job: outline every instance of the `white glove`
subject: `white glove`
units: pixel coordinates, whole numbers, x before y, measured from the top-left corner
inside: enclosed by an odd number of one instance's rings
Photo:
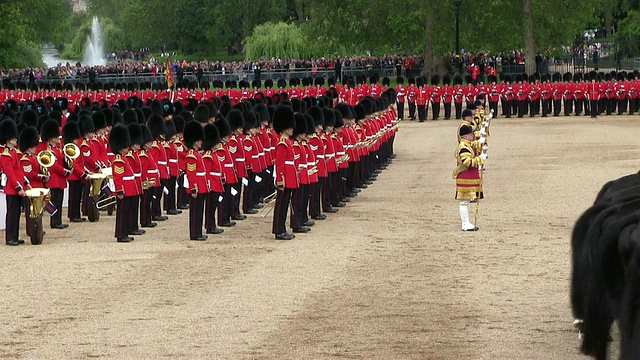
[[[479,166],[478,169],[480,171],[482,171],[483,166]]]
[[[488,151],[488,146],[486,145],[485,144],[482,148],[482,151],[486,153],[487,149]]]
[[[483,127],[480,132],[480,133],[483,137],[486,136],[486,129],[487,128]]]
[[[480,136],[479,142],[481,145],[485,144],[486,139],[483,135],[481,138]]]
[[[486,153],[482,153],[481,156],[482,159],[485,160],[487,159],[487,154]]]

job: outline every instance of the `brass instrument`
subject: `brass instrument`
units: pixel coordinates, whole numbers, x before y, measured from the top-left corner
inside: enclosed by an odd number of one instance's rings
[[[277,196],[277,190],[271,194],[265,197],[264,200],[265,205],[262,209],[260,213],[261,216],[264,217],[268,216],[271,211],[273,210]]]
[[[49,174],[48,168],[52,167],[55,164],[56,158],[55,154],[50,150],[41,150],[36,156],[36,158],[38,162],[41,167],[42,174],[46,176],[50,175]]]
[[[31,243],[34,245],[39,245],[42,243],[44,234],[42,224],[42,213],[45,207],[45,202],[48,201],[50,190],[46,188],[33,188],[31,189],[25,190],[25,194],[29,199],[30,202],[29,213],[30,218],[32,219],[30,233]]]
[[[113,205],[117,203],[117,199],[115,195],[110,195],[112,196],[107,197],[96,202],[95,205],[98,210],[101,210]]]
[[[91,185],[89,192],[88,215],[89,221],[94,222],[99,220],[99,215],[98,200],[100,196],[103,184],[108,175],[101,173],[93,173],[88,175]]]
[[[114,188],[112,174],[112,167],[105,167],[99,171],[106,176],[105,181],[108,185],[109,189],[107,197],[103,199],[96,202],[96,207],[98,210],[102,210],[106,208],[108,215],[112,215],[113,211],[115,210],[116,198],[111,192]]]
[[[65,156],[66,161],[65,162],[65,168],[69,170],[73,169],[73,161],[79,157],[80,155],[80,150],[78,146],[76,144],[72,143],[66,143],[63,148],[63,152]]]

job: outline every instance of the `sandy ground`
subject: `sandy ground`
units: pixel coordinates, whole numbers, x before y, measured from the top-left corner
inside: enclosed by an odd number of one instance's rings
[[[292,242],[276,242],[270,233],[271,219],[254,216],[204,243],[188,241],[187,214],[171,218],[129,244],[117,244],[112,236],[114,217],[103,216],[99,223],[74,224],[64,231],[48,229],[43,246],[0,247],[0,332],[0,357],[26,359],[98,358],[297,359],[347,358],[360,359],[581,359],[568,300],[570,232],[575,219],[593,200],[603,182],[638,170],[637,117],[601,117],[596,120],[575,116],[543,119],[496,119],[493,123],[485,185],[486,199],[480,202],[479,233],[461,233],[451,174],[454,166],[457,121],[403,122],[396,143],[397,158],[375,183],[347,206]]]

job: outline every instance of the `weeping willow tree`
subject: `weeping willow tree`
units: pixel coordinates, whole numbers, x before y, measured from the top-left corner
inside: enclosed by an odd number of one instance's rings
[[[247,59],[270,58],[274,57],[283,58],[287,57],[299,59],[312,56],[311,51],[306,38],[301,29],[295,25],[280,22],[278,23],[266,23],[255,27],[252,34],[243,41],[246,57]]]

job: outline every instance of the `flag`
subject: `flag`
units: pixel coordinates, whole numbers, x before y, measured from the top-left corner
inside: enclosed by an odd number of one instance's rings
[[[173,87],[174,83],[174,77],[172,68],[171,63],[169,57],[167,57],[165,68],[165,77],[167,85],[167,89],[171,89]]]

